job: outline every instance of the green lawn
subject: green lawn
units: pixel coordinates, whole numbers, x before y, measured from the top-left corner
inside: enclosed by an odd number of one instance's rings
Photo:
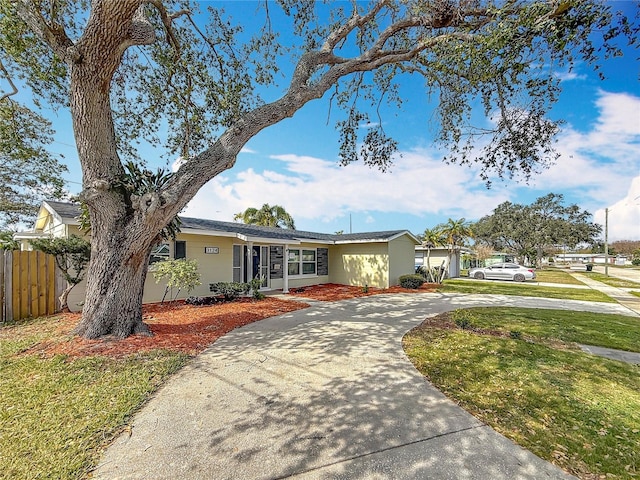
[[[36,354],[23,354],[24,351],[49,335],[56,320],[50,318],[16,326],[1,328],[0,333],[0,440],[0,478],[13,479],[49,478],[54,479],[84,479],[97,460],[100,450],[122,427],[128,419],[162,383],[166,377],[181,367],[188,360],[185,355],[160,351],[117,359],[96,356],[71,361],[62,356],[43,358]]]
[[[572,276],[571,276],[568,270],[564,270],[555,268],[546,268],[542,270],[536,270],[536,282],[551,283],[563,284],[578,285],[582,285],[584,284]]]
[[[561,287],[555,287],[539,286],[528,283],[515,283],[499,282],[488,280],[475,280],[451,279],[445,281],[438,291],[447,292],[487,294],[495,294],[529,296],[536,297],[567,299],[590,301],[615,303],[615,301],[606,295],[598,291],[590,289],[581,289]]]
[[[640,320],[632,317],[561,311],[537,311],[518,309],[485,309],[453,311],[441,324],[434,320],[411,331],[404,337],[404,348],[414,364],[432,383],[464,408],[498,431],[539,456],[582,478],[609,478],[634,479],[640,474],[640,367],[584,354],[568,342],[575,340],[638,351]],[[478,333],[478,328],[491,329],[494,334]],[[457,324],[467,328],[450,328]]]

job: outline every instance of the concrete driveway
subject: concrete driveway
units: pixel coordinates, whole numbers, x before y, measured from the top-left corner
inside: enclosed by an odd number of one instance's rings
[[[226,335],[168,381],[136,416],[130,433],[122,434],[106,452],[94,476],[100,479],[430,479],[528,479],[571,478],[560,470],[506,439],[447,399],[415,370],[400,347],[403,334],[429,316],[455,308],[486,305],[505,305],[630,313],[619,305],[519,297],[446,294],[376,295],[333,303],[316,303],[310,308],[257,322]]]

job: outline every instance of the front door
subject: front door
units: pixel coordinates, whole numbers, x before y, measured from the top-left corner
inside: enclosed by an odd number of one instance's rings
[[[269,286],[269,246],[262,246],[254,245],[252,248],[252,254],[253,256],[252,261],[253,269],[251,277],[252,279],[259,278],[261,279],[261,287],[265,288]]]

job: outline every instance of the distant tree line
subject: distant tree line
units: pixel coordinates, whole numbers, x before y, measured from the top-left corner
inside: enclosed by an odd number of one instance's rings
[[[563,195],[551,193],[537,199],[530,205],[515,204],[510,202],[504,202],[494,209],[493,213],[482,218],[472,226],[476,243],[488,246],[496,250],[515,253],[523,262],[540,267],[542,258],[551,250],[562,248],[574,250],[581,245],[594,245],[602,232],[602,226],[591,221],[593,215],[585,210],[581,210],[576,204],[565,206]]]

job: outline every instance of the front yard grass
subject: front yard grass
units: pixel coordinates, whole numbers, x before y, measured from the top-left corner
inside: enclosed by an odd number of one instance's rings
[[[640,367],[589,355],[575,349],[572,340],[598,345],[638,350],[638,333],[640,321],[634,317],[576,312],[501,308],[497,309],[486,308],[455,311],[427,321],[407,334],[403,341],[405,350],[416,367],[438,388],[460,405],[496,430],[541,457],[582,478],[638,478],[640,472]],[[615,329],[613,336],[603,339],[603,333]],[[535,313],[543,314],[538,320]]]
[[[86,357],[72,360],[60,355],[50,358],[23,353],[49,334],[56,322],[55,318],[47,318],[0,329],[0,450],[0,478],[15,479],[47,478],[58,479],[80,479],[85,477],[97,460],[101,446],[108,442],[123,426],[127,420],[162,383],[166,377],[181,367],[189,358],[183,354],[158,350],[117,359],[99,356]]]
[[[545,283],[567,284],[572,285],[585,285],[570,274],[569,271],[551,267],[552,268],[546,268],[542,270],[536,270],[536,277],[535,281]]]
[[[462,280],[450,279],[445,281],[439,291],[446,292],[514,295],[548,298],[565,299],[589,301],[615,303],[615,301],[603,293],[592,289],[579,289],[575,288],[539,286],[526,283],[515,283],[499,282],[488,280]]]

